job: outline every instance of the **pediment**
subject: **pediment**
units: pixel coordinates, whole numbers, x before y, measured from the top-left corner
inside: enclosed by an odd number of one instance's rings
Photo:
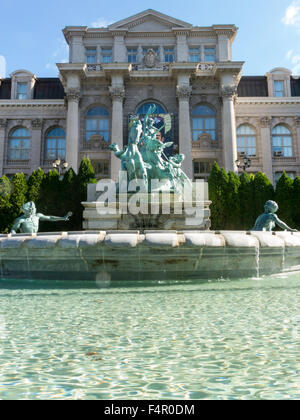
[[[188,28],[192,26],[191,24],[179,20],[166,15],[160,13],[149,8],[148,10],[128,18],[115,23],[109,26],[109,30],[127,30],[133,32],[155,32],[169,30],[172,28]]]

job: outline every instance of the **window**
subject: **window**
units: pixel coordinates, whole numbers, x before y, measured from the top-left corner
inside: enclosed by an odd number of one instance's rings
[[[243,153],[250,157],[251,156],[256,156],[256,133],[254,129],[248,125],[242,125],[238,127],[237,132],[237,145],[238,153]]]
[[[283,174],[283,172],[276,172],[274,178],[276,185]],[[295,178],[295,172],[286,172],[286,175],[292,179],[293,181]]]
[[[148,114],[147,113],[150,107],[151,106],[155,105],[156,107],[155,115],[156,114],[166,114],[166,112],[164,108],[159,104],[152,102],[147,102],[140,106],[137,111],[137,114],[142,115]]]
[[[107,143],[109,141],[109,137],[110,131],[109,126],[110,122],[109,118],[109,114],[107,110],[101,106],[96,107],[92,108],[88,111],[86,118],[86,136],[84,140],[89,141],[92,135],[98,135],[102,136]]]
[[[61,160],[65,159],[66,149],[65,131],[61,128],[60,127],[56,127],[56,128],[51,129],[48,133],[46,137],[45,158],[46,160],[50,160],[53,161],[57,159]]]
[[[201,51],[200,47],[196,48],[189,48],[189,61],[192,62],[200,62],[201,60]]]
[[[93,161],[91,162],[94,169],[95,175],[97,179],[108,178],[109,176],[109,161],[107,160],[103,160],[99,161]]]
[[[9,137],[8,148],[8,160],[30,160],[30,135],[29,131],[25,128],[21,127],[16,129],[11,133]]]
[[[137,59],[138,49],[136,48],[127,48],[127,51],[128,63],[137,63]]]
[[[165,47],[164,50],[164,60],[166,63],[170,63],[174,62],[174,48],[172,47]]]
[[[111,63],[112,61],[112,48],[110,47],[106,47],[108,48],[102,48],[101,51],[101,62],[104,63]]]
[[[86,48],[86,63],[88,64],[92,64],[96,63],[97,59],[97,48],[95,47],[88,47],[90,48]]]
[[[199,105],[194,108],[192,115],[192,123],[193,141],[197,141],[199,136],[204,133],[209,134],[212,140],[216,140],[216,118],[215,111],[211,107],[204,105]]]
[[[274,81],[274,96],[277,97],[284,97],[284,81]]]
[[[277,125],[272,131],[272,141],[273,155],[275,156],[292,157],[293,155],[292,140],[292,136],[290,131],[286,126],[282,125]]]
[[[213,162],[207,161],[193,161],[193,167],[194,175],[194,179],[203,179],[207,180],[211,172],[213,164]]]
[[[26,100],[27,98],[27,83],[19,82],[17,84],[17,90],[16,99],[22,100]]]
[[[206,62],[215,62],[216,60],[216,48],[214,47],[205,47],[204,52],[205,63]]]

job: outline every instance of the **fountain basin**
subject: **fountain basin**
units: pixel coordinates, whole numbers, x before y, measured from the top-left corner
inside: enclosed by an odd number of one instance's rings
[[[1,278],[10,278],[66,280],[127,280],[176,280],[254,277],[300,269],[300,233],[278,232],[248,232],[224,231],[220,232],[202,231],[94,231],[72,232],[52,233],[32,235],[28,234],[0,235],[0,270]]]

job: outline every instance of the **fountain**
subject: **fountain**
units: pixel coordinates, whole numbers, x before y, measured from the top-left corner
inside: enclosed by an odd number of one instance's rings
[[[138,116],[131,118],[128,148],[122,151],[113,143],[110,148],[121,161],[122,169],[118,185],[107,181],[88,187],[88,201],[82,204],[85,206],[83,227],[86,231],[53,233],[37,233],[37,229],[30,229],[30,222],[20,219],[28,227],[19,234],[14,233],[21,223],[16,223],[11,234],[0,236],[0,266],[1,278],[49,279],[58,280],[90,280],[105,284],[113,280],[133,280],[137,281],[156,280],[180,280],[254,277],[300,269],[300,232],[272,232],[275,223],[284,228],[289,229],[274,213],[277,209],[271,201],[266,204],[266,211],[258,220],[253,231],[246,232],[230,231],[210,232],[208,191],[206,184],[192,185],[181,168],[184,155],[176,155],[170,158],[164,155],[165,144],[161,142],[151,116],[154,110],[150,109],[142,125]]]

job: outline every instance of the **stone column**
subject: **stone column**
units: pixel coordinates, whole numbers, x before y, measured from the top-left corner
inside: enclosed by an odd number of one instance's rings
[[[261,135],[261,145],[262,155],[263,167],[263,171],[272,183],[274,182],[273,178],[272,153],[271,135],[270,126],[271,122],[271,118],[266,116],[267,117],[263,117],[260,119]]]
[[[6,119],[0,119],[0,176],[3,176],[3,168],[5,157],[5,137],[6,133],[7,121]]]
[[[176,45],[177,51],[177,62],[188,62],[189,55],[188,50],[187,37],[187,33],[185,32],[181,32],[177,33],[177,41]]]
[[[110,92],[112,101],[112,120],[111,139],[111,143],[117,143],[120,149],[123,149],[123,102],[125,95],[125,90],[123,84],[113,85],[109,88]],[[111,153],[110,170],[110,178],[113,180],[118,181],[119,177],[119,172],[121,169],[121,160],[115,157],[114,153]]]
[[[226,86],[222,86],[221,92],[223,103],[222,121],[223,143],[223,153],[224,165],[226,172],[231,171],[238,172],[238,169],[236,165],[237,155],[236,123],[235,112],[235,106],[234,102],[236,97],[237,87],[236,85],[228,85]]]
[[[190,118],[190,113],[189,102],[192,89],[190,85],[188,83],[179,85],[177,87],[177,95],[179,103],[179,149],[180,153],[185,155],[185,160],[183,161],[182,168],[186,174],[190,179],[193,179],[192,157],[191,154],[192,144]]]
[[[42,138],[42,134],[43,120],[41,119],[35,119],[31,121],[32,132],[31,145],[31,164],[30,162],[31,171],[37,170],[41,165],[41,152]]]
[[[124,37],[124,34],[116,32],[117,33],[113,33],[114,37],[114,62],[125,62],[127,61],[126,56],[126,49]]]
[[[295,117],[295,121],[297,129],[297,137],[296,141],[297,145],[297,157],[298,159],[296,160],[300,160],[300,117],[298,116],[299,117]]]
[[[68,92],[66,94],[68,106],[67,115],[66,150],[66,160],[71,168],[77,173],[79,164],[79,127],[79,109],[80,93],[80,89],[72,88],[66,91]]]

